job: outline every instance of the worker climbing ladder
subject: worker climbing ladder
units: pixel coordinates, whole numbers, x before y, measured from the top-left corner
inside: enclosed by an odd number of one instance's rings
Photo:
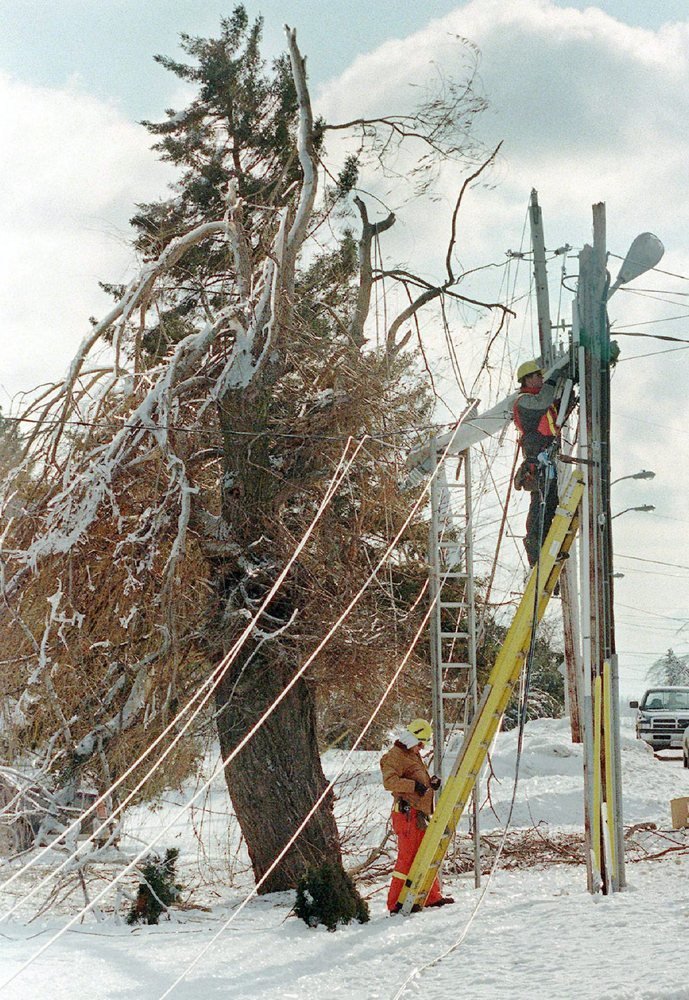
[[[560,501],[542,549],[539,563],[530,574],[525,591],[482,694],[477,710],[456,761],[447,779],[399,898],[403,914],[409,914],[413,906],[424,904],[479,775],[506,708],[516,686],[530,646],[532,630],[542,618],[579,527],[583,484],[582,474],[573,468],[567,481],[562,485]]]

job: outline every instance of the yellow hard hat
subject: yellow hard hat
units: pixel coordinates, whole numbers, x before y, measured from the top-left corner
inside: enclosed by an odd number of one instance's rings
[[[431,739],[432,733],[432,728],[430,723],[426,719],[418,718],[411,721],[407,727],[407,731],[412,735],[420,742],[427,742]]]
[[[517,370],[517,381],[520,382],[529,375],[539,372],[542,372],[542,366],[535,358],[522,363]]]

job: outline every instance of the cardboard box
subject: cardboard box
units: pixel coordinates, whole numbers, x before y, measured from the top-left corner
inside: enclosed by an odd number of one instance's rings
[[[674,798],[670,801],[672,821],[672,825],[673,829],[680,829],[689,827],[689,797]]]

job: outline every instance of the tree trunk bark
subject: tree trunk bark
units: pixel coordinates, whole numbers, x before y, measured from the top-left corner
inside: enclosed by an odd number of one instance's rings
[[[260,880],[289,840],[326,786],[318,751],[314,701],[309,685],[302,678],[227,768],[225,774],[229,792],[250,856],[256,881]],[[244,674],[240,666],[229,671],[218,687],[216,694],[218,734],[223,757],[227,756],[282,690],[293,674],[293,668],[287,668],[275,661],[267,663],[255,657]],[[342,864],[339,837],[333,814],[334,797],[331,791],[296,841],[258,890],[263,893],[292,889],[308,868],[318,866],[326,860]]]
[[[229,645],[225,622],[236,621],[235,613],[257,607],[274,579],[276,559],[269,537],[272,521],[280,519],[280,505],[276,495],[284,486],[271,470],[271,453],[266,429],[274,380],[281,369],[276,363],[239,396],[230,392],[218,410],[224,439],[224,476],[221,488],[221,511],[229,536],[240,545],[253,572],[241,560],[217,561],[214,570],[214,623],[208,633],[214,662],[219,662]],[[296,831],[327,784],[320,764],[314,698],[310,683],[301,678],[226,769],[227,786],[249,853],[257,882],[262,878]],[[217,725],[222,755],[226,758],[285,688],[298,668],[300,657],[299,643],[285,634],[274,639],[250,638],[216,690]],[[306,870],[328,861],[341,864],[341,850],[333,810],[334,795],[330,792],[296,841],[258,890],[263,893],[293,889]],[[287,583],[266,609],[266,617],[257,622],[264,635],[290,622],[294,608]]]

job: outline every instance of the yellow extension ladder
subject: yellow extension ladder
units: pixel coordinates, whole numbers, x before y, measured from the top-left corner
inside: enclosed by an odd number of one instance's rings
[[[579,470],[572,470],[568,480],[561,489],[561,497],[548,534],[541,551],[539,570],[531,571],[525,591],[482,694],[479,704],[456,761],[441,793],[419,849],[399,897],[403,914],[409,914],[414,905],[423,905],[442,864],[450,842],[486,757],[487,753],[518,680],[529,650],[535,606],[537,623],[541,620],[560,574],[563,560],[569,552],[579,527],[581,502],[583,494],[583,479]],[[538,595],[535,589],[538,575]]]

